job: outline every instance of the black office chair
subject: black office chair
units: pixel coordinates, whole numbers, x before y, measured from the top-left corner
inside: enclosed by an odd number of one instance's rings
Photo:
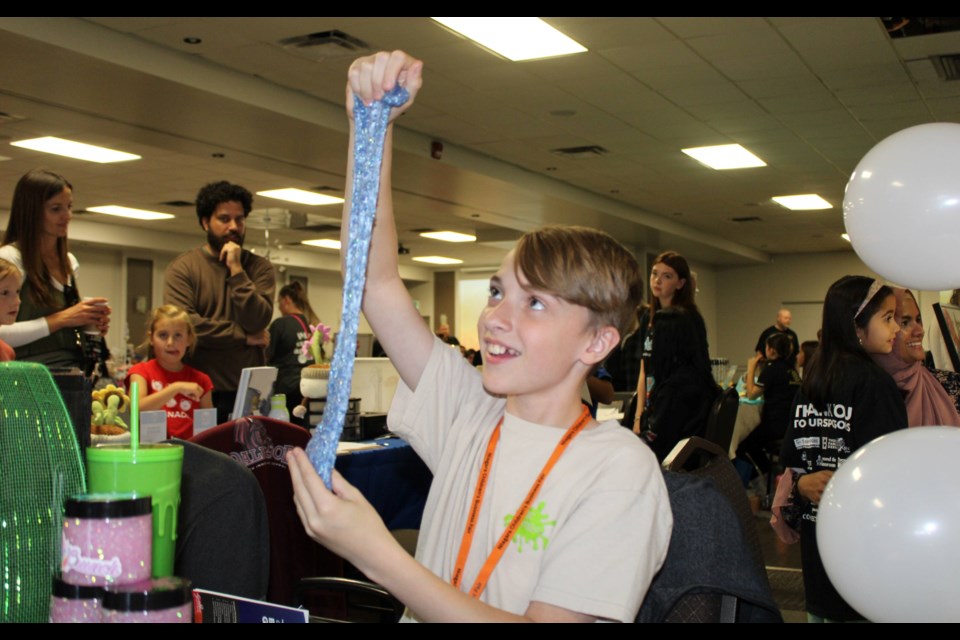
[[[701,438],[692,437],[675,459],[672,464],[679,469],[695,460],[702,463],[687,472],[664,471],[674,519],[674,526],[665,563],[653,581],[637,617],[637,622],[781,622],[782,618],[771,592],[759,547],[759,539],[744,491],[725,451]]]
[[[729,450],[739,408],[739,395],[735,387],[729,387],[719,392],[710,412],[706,430],[704,434],[705,439],[715,444],[725,451]]]
[[[301,579],[295,587],[295,596],[299,606],[306,607],[309,601],[313,605],[311,617],[311,622],[370,622],[393,623],[399,621],[404,611],[403,604],[382,587],[370,582],[338,577],[314,577]],[[324,603],[317,609],[318,596],[326,596]]]

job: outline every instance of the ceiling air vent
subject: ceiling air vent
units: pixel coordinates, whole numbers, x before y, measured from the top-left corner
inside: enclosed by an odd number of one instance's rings
[[[330,30],[282,39],[278,44],[285,49],[291,52],[316,61],[321,61],[352,56],[369,52],[370,46],[365,42],[339,30]]]
[[[759,222],[763,220],[758,216],[745,216],[741,217],[734,217],[730,219],[730,222],[741,223]]]
[[[940,79],[944,81],[954,81],[960,79],[960,54],[951,54],[947,55],[931,55],[930,59]]]
[[[195,207],[195,202],[190,201],[176,200],[172,201],[162,202],[160,204],[165,206],[174,207],[179,207],[183,208],[188,207]]]
[[[597,145],[588,145],[590,146],[571,147],[554,149],[550,151],[553,154],[569,158],[581,159],[605,156],[609,152],[604,148]]]

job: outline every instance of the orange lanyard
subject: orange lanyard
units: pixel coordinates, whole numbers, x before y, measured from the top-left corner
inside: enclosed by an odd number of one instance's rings
[[[551,470],[572,440],[580,433],[590,420],[589,408],[584,405],[583,410],[576,421],[568,429],[558,443],[516,512],[482,567],[475,582],[469,592],[472,597],[479,598],[485,588],[491,574],[529,510]],[[501,426],[504,421],[501,417],[491,436],[482,462],[451,582],[459,590],[467,559],[472,543],[493,459],[499,440]]]

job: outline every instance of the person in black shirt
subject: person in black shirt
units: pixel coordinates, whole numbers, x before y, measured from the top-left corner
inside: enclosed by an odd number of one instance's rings
[[[839,594],[830,581],[820,558],[816,537],[817,507],[827,483],[836,469],[858,449],[878,437],[907,426],[907,415],[902,396],[892,378],[871,360],[871,354],[890,353],[899,328],[893,291],[875,279],[859,276],[845,276],[831,286],[824,301],[821,343],[811,361],[792,409],[781,455],[782,463],[795,474],[794,503],[799,504],[802,512],[800,529],[801,553],[807,610],[811,621],[848,621],[863,619]]]
[[[738,460],[748,454],[763,473],[768,473],[770,465],[764,448],[769,444],[783,438],[790,418],[790,410],[795,396],[800,386],[800,378],[795,368],[789,365],[793,347],[788,335],[776,331],[766,340],[765,356],[757,355],[749,360],[745,381],[748,398],[753,399],[763,396],[760,424],[739,444],[737,451]],[[756,368],[762,362],[766,363],[755,383],[754,381]],[[738,469],[754,470],[750,464],[743,465],[735,462]]]
[[[700,324],[693,312],[681,307],[670,307],[654,313],[652,361],[656,377],[648,399],[648,407],[641,419],[641,437],[652,449],[661,462],[681,439],[704,434],[711,405],[719,392],[719,387],[713,379],[709,363],[703,356],[701,350]]]
[[[300,390],[300,374],[303,367],[315,363],[310,349],[304,349],[304,345],[310,341],[313,331],[310,327],[319,321],[310,304],[302,285],[295,281],[279,289],[277,305],[283,316],[273,321],[269,328],[270,338],[268,349],[268,365],[278,367],[278,374],[274,392],[286,394],[286,404],[291,416],[291,422],[305,426],[300,419],[294,417],[292,410],[303,402]]]
[[[784,333],[790,338],[792,345],[792,353],[787,360],[791,366],[795,366],[797,356],[800,350],[800,345],[797,334],[789,328],[792,321],[792,315],[789,309],[781,308],[778,312],[776,320],[774,324],[763,331],[759,338],[755,348],[756,353],[761,356],[765,355],[765,349],[768,337],[776,333]]]
[[[696,280],[685,258],[674,251],[666,251],[657,256],[650,277],[650,289],[651,305],[640,319],[641,360],[639,377],[637,387],[637,411],[633,427],[634,432],[639,434],[641,417],[649,405],[648,390],[652,390],[655,380],[656,371],[652,357],[653,349],[654,324],[653,320],[657,311],[675,306],[688,310],[690,319],[696,324],[696,336],[691,341],[691,347],[695,349],[703,363],[709,371],[710,364],[705,323],[695,303]]]

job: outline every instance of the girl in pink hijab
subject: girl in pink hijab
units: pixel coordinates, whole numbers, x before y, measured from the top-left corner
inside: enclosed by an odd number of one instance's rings
[[[917,302],[909,290],[895,288],[896,306],[895,316],[901,329],[896,335],[892,352],[888,354],[871,354],[876,363],[893,377],[898,387],[904,392],[909,427],[935,425],[960,426],[960,416],[953,400],[936,376],[924,366],[925,353],[922,346],[924,330]]]

